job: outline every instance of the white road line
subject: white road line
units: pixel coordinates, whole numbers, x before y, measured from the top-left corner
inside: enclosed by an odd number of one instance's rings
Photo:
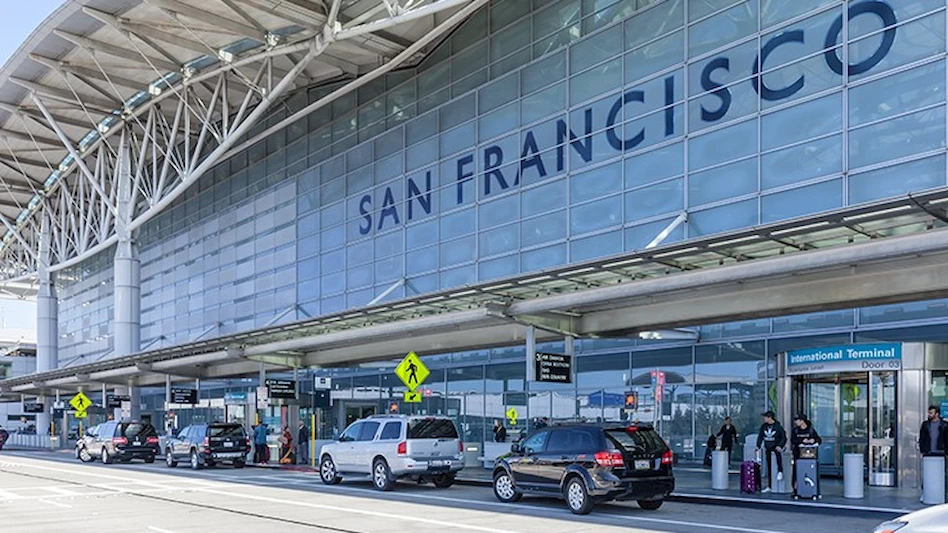
[[[25,496],[8,491],[4,490],[0,490],[0,499],[5,500],[12,500],[23,499]]]
[[[73,487],[72,489],[63,487],[49,487],[45,490],[59,495],[72,496],[83,495],[81,489],[76,491],[77,487]]]
[[[54,501],[52,500],[42,499],[38,499],[37,501],[55,506],[63,508],[73,508],[73,506],[59,502]]]
[[[156,533],[175,533],[171,531],[166,529],[160,528],[156,526],[149,526],[147,530],[152,531]]]

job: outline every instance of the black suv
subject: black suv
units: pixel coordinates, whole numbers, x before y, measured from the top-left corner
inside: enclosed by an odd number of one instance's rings
[[[90,462],[98,458],[104,463],[108,464],[114,461],[129,462],[133,459],[142,459],[147,463],[153,463],[160,450],[158,433],[151,424],[138,422],[123,422],[111,421],[89,428],[76,444],[76,455],[82,462]]]
[[[191,468],[196,470],[205,467],[212,467],[217,463],[230,462],[237,468],[241,468],[245,465],[247,455],[250,450],[250,440],[242,425],[235,423],[212,423],[187,426],[179,432],[177,436],[167,439],[165,446],[165,455],[167,467],[176,467],[179,460],[187,460]]]
[[[524,493],[547,494],[557,495],[565,499],[570,510],[576,514],[588,514],[596,503],[612,500],[636,500],[642,509],[657,510],[675,487],[672,470],[673,454],[665,442],[651,426],[642,424],[626,425],[573,424],[554,426],[537,431],[519,443],[514,443],[509,454],[498,460],[493,472],[493,489],[498,500],[505,503],[518,501]]]

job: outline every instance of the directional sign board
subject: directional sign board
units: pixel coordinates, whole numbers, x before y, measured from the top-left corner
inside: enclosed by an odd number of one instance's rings
[[[409,389],[412,393],[421,385],[430,374],[430,372],[415,352],[410,352],[399,364],[395,369],[395,373]]]
[[[69,402],[69,403],[77,413],[77,416],[81,412],[84,413],[92,405],[92,401],[81,391],[74,395]],[[85,418],[84,417],[76,416],[79,418]]]
[[[540,382],[568,383],[572,383],[572,356],[568,355],[536,352],[535,357],[535,379]]]
[[[30,402],[23,404],[23,413],[41,413],[45,412],[45,407],[43,403]]]
[[[173,388],[170,390],[171,394],[171,404],[187,404],[194,405],[198,403],[198,391],[195,389]]]
[[[514,407],[510,407],[506,412],[506,416],[511,426],[512,425],[516,425],[519,415],[518,411]]]
[[[406,403],[422,403],[422,394],[416,391],[404,391],[404,397],[403,401]]]
[[[123,402],[131,402],[131,397],[128,395],[124,395],[106,394],[106,408],[122,408]]]
[[[265,381],[268,392],[268,397],[272,399],[296,399],[296,381],[290,380],[268,379]]]

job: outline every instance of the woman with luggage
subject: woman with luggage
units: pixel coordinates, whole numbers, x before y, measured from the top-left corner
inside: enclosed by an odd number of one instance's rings
[[[810,421],[802,414],[798,414],[794,417],[790,440],[793,459],[792,480],[793,488],[795,495],[797,492],[797,476],[798,464],[804,451],[804,448],[817,446],[821,444],[822,440]]]

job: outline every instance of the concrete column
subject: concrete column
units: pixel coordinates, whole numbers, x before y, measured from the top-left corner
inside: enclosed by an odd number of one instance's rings
[[[123,131],[118,150],[118,161],[116,169],[117,195],[117,214],[115,223],[118,240],[113,264],[114,286],[114,336],[113,355],[117,357],[137,353],[140,349],[140,263],[137,246],[132,232],[128,228],[134,210],[131,169],[131,155],[127,131]],[[126,394],[132,397],[132,418],[137,419],[140,415],[140,395],[136,389],[130,386]]]
[[[58,368],[58,303],[52,274],[48,269],[50,261],[50,233],[51,223],[48,212],[42,217],[39,244],[39,260],[37,264],[37,271],[39,282],[37,298],[37,348],[36,371],[41,373]],[[44,404],[44,412],[36,415],[36,426],[38,434],[48,434],[51,421],[51,406],[48,397],[40,397],[37,401]]]

